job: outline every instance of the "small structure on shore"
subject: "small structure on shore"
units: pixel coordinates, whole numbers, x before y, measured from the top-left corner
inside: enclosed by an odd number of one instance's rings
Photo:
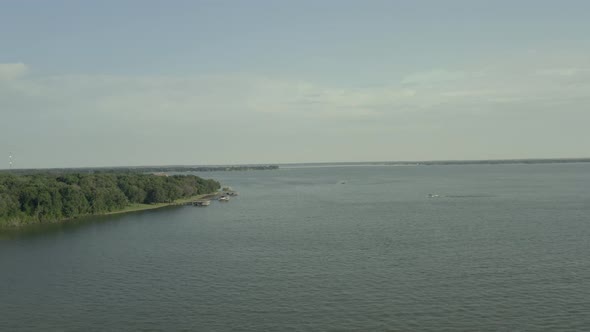
[[[191,201],[178,202],[174,203],[170,203],[170,205],[181,206],[199,206],[197,207],[205,206],[209,206],[211,203],[211,201],[207,199],[201,199],[197,200]]]

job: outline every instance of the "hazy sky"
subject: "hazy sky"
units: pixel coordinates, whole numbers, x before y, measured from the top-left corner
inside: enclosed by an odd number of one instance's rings
[[[80,166],[257,163],[345,161],[590,157],[590,1],[436,1],[342,1],[270,1],[122,1],[37,1],[7,0],[0,2],[0,161],[0,168],[8,168],[8,154],[13,151],[16,168]]]

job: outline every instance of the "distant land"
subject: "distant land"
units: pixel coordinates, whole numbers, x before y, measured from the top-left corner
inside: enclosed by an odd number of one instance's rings
[[[275,170],[281,168],[304,167],[355,166],[369,165],[370,166],[426,166],[449,165],[484,165],[507,164],[543,164],[566,163],[590,163],[590,158],[542,158],[537,159],[500,159],[478,160],[443,160],[421,161],[376,161],[354,162],[321,162],[299,163],[258,164],[214,165],[173,165],[151,166],[127,166],[105,167],[85,167],[63,168],[15,169],[0,169],[0,172],[10,172],[14,174],[35,174],[39,173],[50,174],[83,173],[170,173],[197,172],[242,171],[265,170]]]
[[[421,165],[461,165],[484,164],[537,164],[560,163],[581,163],[590,162],[590,158],[568,158],[564,159],[510,159],[488,160],[457,160],[435,161],[424,161],[416,162],[416,164]]]
[[[565,163],[590,163],[590,158],[546,158],[544,159],[501,159],[479,160],[444,160],[422,161],[382,161],[360,162],[333,162],[311,163],[298,163],[280,164],[280,167],[303,167],[338,166],[360,166],[364,165],[375,166],[426,166],[449,165],[483,165],[506,164],[542,164]]]
[[[263,170],[272,170],[280,168],[276,165],[228,165],[196,166],[177,166],[171,165],[169,166],[131,166],[109,167],[93,167],[71,168],[57,168],[35,169],[6,169],[0,170],[0,172],[9,172],[15,174],[34,174],[41,173],[46,174],[87,173],[167,173],[200,172],[223,171],[240,171]]]

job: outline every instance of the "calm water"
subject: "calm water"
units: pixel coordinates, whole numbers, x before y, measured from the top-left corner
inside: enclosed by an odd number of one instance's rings
[[[536,165],[296,168],[267,171],[207,173],[199,175],[216,178],[238,190],[241,195],[226,204],[215,202],[208,208],[178,207],[125,215],[98,218],[66,226],[40,227],[23,232],[0,235],[0,330],[120,330],[281,331],[480,330],[590,330],[590,164]],[[427,198],[427,193],[440,194],[439,198]]]

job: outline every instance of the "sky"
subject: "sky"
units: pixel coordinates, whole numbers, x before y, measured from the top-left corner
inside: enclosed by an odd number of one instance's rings
[[[11,153],[15,168],[87,167],[96,166],[250,164],[279,163],[590,157],[590,1],[499,0],[427,1],[366,0],[230,1],[128,1],[124,0],[62,1],[4,0],[0,2],[0,168],[8,168]]]

